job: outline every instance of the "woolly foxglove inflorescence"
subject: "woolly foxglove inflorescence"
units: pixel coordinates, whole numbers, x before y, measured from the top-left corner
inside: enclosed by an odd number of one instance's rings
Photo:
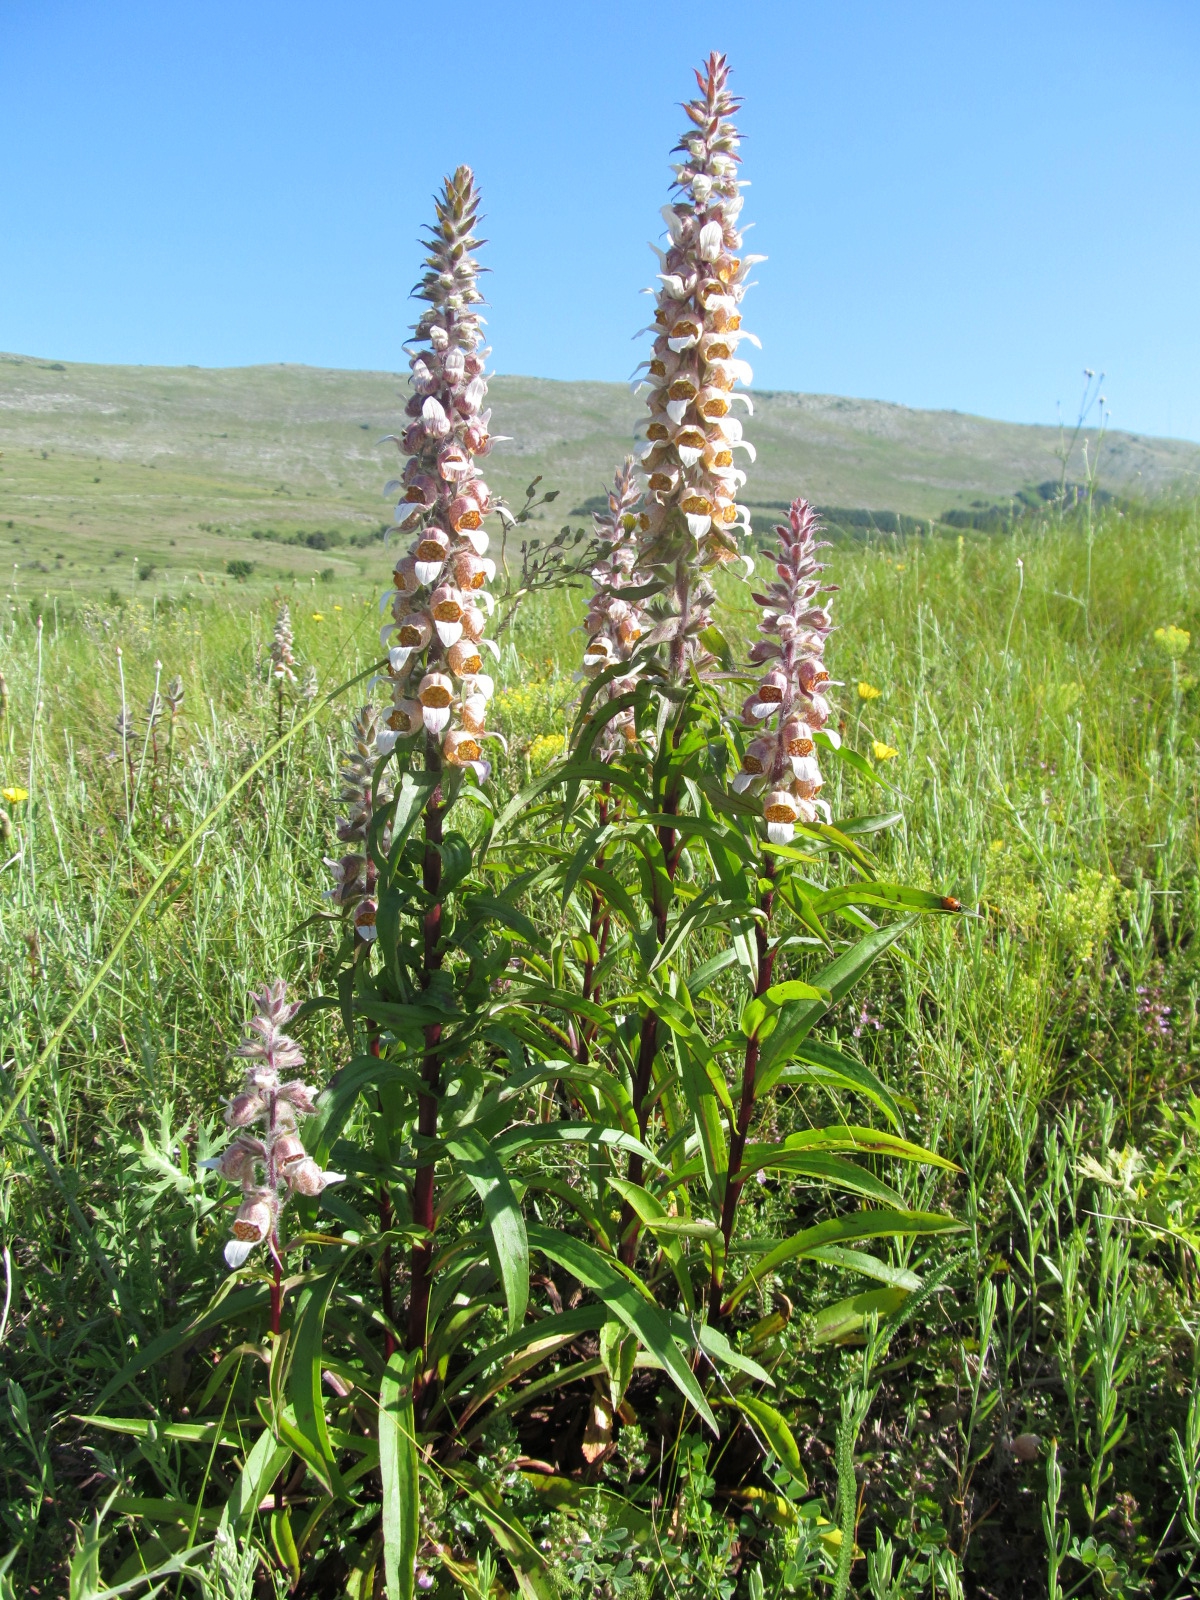
[[[316,1090],[294,1076],[305,1064],[300,1046],[283,1031],[299,1010],[299,1004],[288,1000],[284,980],[276,980],[252,995],[255,1012],[236,1054],[247,1062],[243,1086],[226,1108],[225,1121],[237,1134],[220,1156],[203,1164],[242,1186],[243,1196],[224,1255],[230,1269],[240,1267],[257,1244],[267,1241],[276,1258],[280,1254],[277,1229],[280,1212],[292,1194],[316,1196],[328,1185],[344,1180],[342,1174],[323,1170],[307,1153],[298,1135],[298,1119],[315,1111]]]
[[[410,352],[412,395],[405,409],[411,421],[396,445],[408,459],[402,477],[387,486],[403,493],[396,510],[396,528],[414,536],[407,554],[396,563],[390,600],[392,620],[383,629],[393,695],[376,744],[380,755],[389,753],[398,741],[423,730],[439,744],[441,759],[451,766],[471,767],[481,781],[491,772],[480,750],[486,724],[494,680],[483,670],[485,650],[499,654],[483,633],[494,602],[485,587],[495,573],[483,524],[494,503],[476,464],[491,448],[485,367],[477,262],[470,253],[480,242],[472,235],[480,202],[471,170],[464,165],[445,181],[428,240],[425,275],[413,294],[428,303],[416,326]]]
[[[737,354],[740,341],[754,337],[742,331],[740,307],[750,269],[762,256],[742,256],[742,236],[736,224],[743,204],[737,175],[739,135],[731,117],[741,103],[728,90],[729,69],[724,57],[714,54],[696,75],[701,94],[683,107],[691,123],[676,149],[675,200],[663,208],[669,236],[666,252],[655,249],[661,260],[651,356],[646,365],[650,417],[643,463],[648,479],[642,526],[641,565],[674,571],[682,563],[705,570],[734,561],[740,555],[738,534],[750,532],[749,512],[736,500],[746,476],[734,463],[733,450],[743,448],[753,460],[753,447],[743,440],[741,422],[730,413],[736,399],[752,411],[750,397],[733,392],[736,384],[751,382],[751,369]],[[684,629],[690,640],[708,625],[712,590],[701,583],[690,596]]]
[[[277,683],[296,683],[295,660],[293,650],[294,641],[289,606],[284,602],[279,608],[274,627],[270,651],[272,666],[272,676]]]
[[[828,609],[819,598],[835,588],[819,582],[824,566],[816,560],[818,523],[816,512],[803,498],[791,503],[787,525],[778,525],[777,580],[754,598],[762,609],[758,639],[750,650],[750,661],[767,669],[741,710],[744,723],[758,731],[747,746],[742,767],[732,783],[736,791],[760,794],[770,841],[783,844],[792,838],[796,823],[813,824],[819,808],[829,811],[817,797],[822,786],[815,736],[821,729],[829,743],[838,744],[838,733],[826,728],[832,713],[823,693],[830,680],[823,659],[825,642],[833,626]]]
[[[347,811],[336,820],[339,843],[348,847],[340,858],[324,858],[334,881],[326,896],[337,906],[352,916],[355,935],[361,943],[375,940],[377,904],[373,895],[375,871],[365,849],[373,811],[392,796],[385,772],[375,784],[380,714],[371,706],[361,708],[351,726],[352,747],[340,766],[340,801]],[[385,854],[390,845],[390,832],[384,827],[379,845]]]
[[[646,577],[635,570],[638,558],[638,512],[643,490],[637,478],[634,458],[630,455],[617,472],[604,509],[593,515],[594,530],[600,543],[600,557],[591,572],[594,591],[584,625],[588,638],[583,657],[583,676],[592,677],[616,663],[629,662],[647,622],[638,602],[623,599],[620,591],[644,585]],[[596,756],[606,760],[616,753],[622,742],[633,743],[637,735],[632,707],[610,718],[595,745]],[[606,699],[629,692],[636,684],[637,668],[632,666],[629,673],[615,677],[607,686]]]

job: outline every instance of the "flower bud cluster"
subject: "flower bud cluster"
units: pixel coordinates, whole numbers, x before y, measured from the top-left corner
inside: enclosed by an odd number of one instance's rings
[[[635,590],[648,580],[636,570],[638,558],[638,513],[643,489],[637,478],[634,458],[630,455],[618,470],[604,510],[593,514],[594,529],[600,544],[600,556],[591,573],[594,590],[584,624],[587,641],[582,662],[583,676],[591,678],[617,663],[628,662],[647,625],[645,615],[637,602],[622,598],[621,590]],[[602,759],[610,759],[623,743],[632,744],[638,736],[632,707],[610,718],[596,744],[595,753]],[[605,700],[631,691],[637,682],[637,667],[631,667],[629,673],[613,678],[607,686]]]
[[[305,1149],[298,1132],[298,1119],[314,1113],[316,1091],[296,1076],[281,1082],[281,1076],[298,1072],[305,1063],[300,1046],[283,1031],[299,1010],[299,1004],[288,1000],[284,980],[276,980],[251,996],[256,1010],[237,1053],[247,1063],[243,1086],[226,1107],[225,1121],[237,1134],[220,1156],[202,1164],[242,1187],[242,1198],[224,1254],[231,1270],[241,1266],[256,1245],[267,1240],[274,1255],[279,1256],[278,1222],[281,1209],[292,1195],[316,1196],[332,1183],[343,1181],[343,1174],[322,1170]]]
[[[783,844],[793,837],[796,824],[814,823],[819,809],[829,810],[818,798],[823,782],[817,758],[815,735],[821,729],[835,746],[839,735],[826,727],[832,714],[824,692],[830,680],[823,660],[825,643],[833,624],[828,610],[819,598],[835,588],[819,582],[824,566],[816,560],[816,552],[826,546],[815,539],[820,526],[814,508],[801,498],[791,504],[787,524],[778,526],[777,580],[754,598],[762,609],[758,639],[750,649],[750,662],[767,668],[741,710],[743,723],[757,731],[746,747],[741,769],[732,782],[735,791],[760,794],[770,841]]]
[[[436,205],[436,222],[427,239],[426,271],[413,295],[428,304],[416,325],[410,351],[412,393],[405,410],[411,421],[396,443],[407,460],[402,477],[387,487],[403,492],[396,510],[396,529],[413,537],[407,554],[395,564],[392,589],[384,599],[392,614],[380,637],[388,651],[393,704],[385,711],[376,749],[384,756],[402,739],[423,731],[438,741],[442,759],[452,766],[471,766],[481,781],[491,773],[479,743],[484,737],[494,680],[483,670],[485,651],[499,652],[483,635],[494,603],[485,586],[496,574],[483,524],[494,503],[475,462],[491,449],[485,365],[477,263],[470,252],[480,243],[473,235],[479,201],[471,169],[463,166],[447,179]]]
[[[661,261],[653,331],[655,339],[645,378],[650,387],[647,447],[642,455],[648,483],[643,522],[644,562],[661,566],[685,559],[711,569],[738,557],[738,532],[749,532],[749,512],[736,498],[746,476],[734,463],[735,448],[755,455],[730,407],[739,398],[752,411],[749,396],[733,393],[735,384],[751,382],[751,368],[736,354],[742,340],[758,341],[741,329],[740,307],[751,267],[763,257],[742,256],[742,236],[736,224],[743,204],[737,177],[739,136],[731,117],[741,103],[728,91],[729,69],[724,57],[714,53],[697,77],[701,95],[684,106],[691,125],[674,152],[681,158],[674,169],[677,198],[663,209],[670,240]]]
[[[293,650],[294,639],[290,616],[290,607],[284,602],[279,608],[274,627],[270,651],[273,678],[277,684],[296,683],[295,661]]]
[[[352,750],[342,759],[340,800],[346,811],[336,822],[338,841],[347,848],[340,858],[324,858],[334,882],[326,897],[342,910],[351,914],[356,939],[367,944],[376,938],[377,903],[373,895],[375,873],[365,848],[373,811],[392,797],[386,773],[375,783],[380,723],[378,711],[367,705],[358,712],[351,726]],[[383,827],[379,846],[384,853],[390,848],[390,829]]]

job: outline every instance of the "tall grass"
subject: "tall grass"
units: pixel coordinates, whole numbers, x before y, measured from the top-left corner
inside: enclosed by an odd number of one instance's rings
[[[1186,1395],[1194,1364],[1200,1105],[1191,1098],[1197,1022],[1200,825],[1200,512],[1183,508],[1099,521],[1087,567],[1085,530],[1069,522],[992,537],[839,544],[831,554],[839,627],[828,648],[846,737],[903,798],[903,822],[880,844],[906,878],[956,895],[977,918],[924,922],[839,1021],[840,1034],[915,1108],[912,1136],[959,1162],[962,1179],[937,1195],[969,1224],[959,1255],[869,1371],[854,1344],[820,1344],[792,1319],[789,1401],[815,1499],[834,1517],[841,1396],[874,1397],[859,1443],[859,1545],[872,1555],[852,1572],[878,1599],[983,1583],[989,1593],[1040,1594],[1053,1577],[1042,1508],[1062,1549],[1064,1589],[1095,1572],[1130,1593],[1152,1574],[1162,1593],[1182,1593],[1200,1546],[1193,1516],[1200,1466]],[[321,858],[329,836],[342,720],[332,712],[298,735],[203,836],[30,1089],[24,1120],[9,1124],[0,1172],[1,1351],[13,1424],[0,1431],[4,1535],[15,1592],[60,1593],[74,1530],[138,1464],[79,1421],[130,1353],[173,1324],[185,1288],[213,1267],[215,1193],[194,1177],[215,1128],[214,1106],[236,1077],[226,1052],[250,986],[275,973],[314,993],[336,941],[323,919]],[[249,601],[147,609],[135,602],[44,619],[16,610],[0,624],[0,663],[10,694],[0,733],[0,786],[27,790],[0,856],[0,969],[5,1099],[92,975],[160,864],[272,741],[276,719],[266,659],[274,605]],[[511,747],[496,781],[514,789],[541,760],[571,698],[573,603],[555,594],[530,602],[505,640],[497,708]],[[712,1496],[692,1495],[670,1535],[705,1556],[712,1591],[804,1593],[837,1563],[829,1537],[792,1514],[766,1545],[729,1500],[722,1532],[704,1528]],[[375,596],[325,586],[310,605],[293,601],[297,655],[329,686],[366,668],[377,654]],[[140,720],[160,663],[185,679],[185,710],[168,765],[163,736]],[[306,1042],[322,1079],[336,1062],[334,1033],[315,1018]],[[862,789],[833,811],[891,810],[889,790],[842,776]],[[724,627],[733,637],[750,625],[749,594],[729,584]],[[896,1176],[910,1204],[933,1206],[934,1176]],[[582,1558],[565,1591],[615,1583]],[[118,646],[135,736],[120,740]],[[1196,641],[1180,656],[1154,638],[1170,624]],[[1053,1437],[1061,1490],[1047,1499],[1044,1452]],[[161,1396],[182,1391],[184,1374],[168,1365],[155,1378]],[[161,1480],[174,1446],[144,1442]],[[656,1565],[643,1563],[642,1593],[659,1593]]]

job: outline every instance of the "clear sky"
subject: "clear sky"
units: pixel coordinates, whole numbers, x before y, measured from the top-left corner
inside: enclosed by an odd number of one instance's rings
[[[413,241],[441,173],[464,159],[476,168],[484,192],[496,370],[564,378],[625,379],[642,353],[629,339],[643,323],[668,169],[692,66],[712,47],[729,52],[740,93],[752,248],[768,255],[745,315],[765,346],[755,363],[758,386],[863,396],[1035,422],[1076,411],[1085,365],[1103,371],[1113,426],[1200,439],[1200,7],[1195,0],[731,0],[688,7],[675,0],[497,0],[415,5],[399,0],[0,0],[0,348],[72,361],[228,365],[278,361],[399,369],[420,257]]]

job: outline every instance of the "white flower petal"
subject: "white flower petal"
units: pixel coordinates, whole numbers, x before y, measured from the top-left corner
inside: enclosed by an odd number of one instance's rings
[[[690,400],[669,401],[666,408],[667,415],[675,425],[681,424],[690,404]]]
[[[767,826],[768,838],[770,842],[778,844],[787,844],[794,838],[794,823],[770,822]]]
[[[445,729],[448,724],[450,716],[450,710],[449,706],[436,707],[422,706],[424,726],[431,732],[439,733]]]
[[[380,757],[384,757],[393,751],[400,735],[395,730],[383,729],[376,736],[376,754]]]
[[[489,539],[487,533],[481,529],[463,530],[462,535],[471,545],[476,555],[483,556],[489,547]]]
[[[700,230],[699,239],[699,251],[701,258],[707,261],[714,261],[718,259],[721,253],[723,244],[723,232],[721,224],[715,221],[710,221]]]
[[[231,1270],[237,1270],[245,1261],[255,1247],[255,1242],[235,1239],[229,1239],[224,1248],[224,1259]]]
[[[435,620],[435,628],[440,639],[444,646],[448,647],[458,642],[463,633],[463,626],[461,622],[451,622]]]
[[[708,532],[712,524],[711,516],[685,513],[689,530],[693,538],[700,539]]]
[[[415,561],[415,573],[418,583],[423,586],[430,586],[434,584],[441,572],[444,562],[440,560],[435,562]]]

